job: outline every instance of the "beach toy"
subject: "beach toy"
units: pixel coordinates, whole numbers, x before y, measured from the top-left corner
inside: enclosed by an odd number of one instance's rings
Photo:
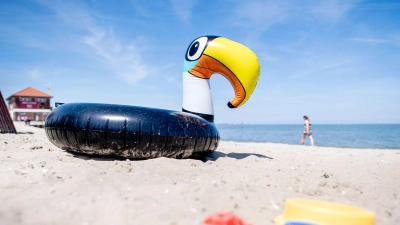
[[[183,101],[182,112],[162,109],[123,105],[88,103],[69,103],[58,106],[48,116],[45,123],[46,134],[51,143],[60,148],[80,153],[98,155],[110,155],[142,159],[160,157],[182,158],[199,157],[215,150],[219,143],[219,134],[214,122],[214,115],[209,80],[212,75],[218,73],[227,78],[232,85],[235,93],[234,98],[227,103],[231,109],[242,105],[248,100],[254,89],[260,73],[260,67],[257,57],[250,49],[243,45],[225,38],[217,36],[204,36],[198,38],[191,43],[186,51],[183,72]]]
[[[219,212],[221,213],[216,213],[209,216],[203,221],[203,225],[252,225],[245,222],[245,221],[238,216],[232,213],[228,212]]]
[[[280,225],[351,225],[375,225],[375,214],[371,211],[353,206],[330,202],[307,199],[289,199],[286,203],[284,214],[275,218],[275,224]]]
[[[303,222],[289,221],[290,222],[285,222],[284,225],[319,225],[314,223]]]

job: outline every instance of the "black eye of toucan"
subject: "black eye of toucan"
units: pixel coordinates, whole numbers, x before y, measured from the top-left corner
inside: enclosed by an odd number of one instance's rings
[[[194,44],[193,42],[193,46],[192,44],[189,50],[189,56],[192,57],[198,50],[199,46],[199,42],[197,40]]]
[[[185,57],[187,61],[194,61],[198,60],[203,53],[205,49],[209,42],[213,40],[219,36],[204,36],[198,38],[191,43],[188,48]]]
[[[194,61],[199,59],[206,47],[208,39],[206,36],[203,36],[193,41],[190,45],[187,51],[186,56],[186,60],[190,61]]]

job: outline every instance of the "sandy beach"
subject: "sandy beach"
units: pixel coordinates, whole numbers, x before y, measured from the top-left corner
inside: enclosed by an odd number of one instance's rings
[[[330,201],[358,206],[376,212],[376,225],[400,225],[400,150],[362,149],[351,149],[263,143],[249,143],[221,142],[217,150],[208,158],[202,160],[188,159],[180,160],[165,158],[138,161],[112,158],[90,157],[71,153],[57,148],[48,141],[43,129],[25,125],[21,122],[15,122],[18,134],[0,134],[0,224],[77,224],[81,225],[102,224],[166,224],[170,225],[187,224],[200,225],[205,217],[218,212],[233,212],[250,224],[265,225],[272,225],[275,217],[283,213],[285,202],[287,198],[305,198]]]

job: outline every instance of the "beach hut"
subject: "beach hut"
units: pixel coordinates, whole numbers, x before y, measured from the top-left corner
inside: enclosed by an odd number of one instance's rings
[[[33,121],[45,121],[49,113],[51,112],[52,108],[50,105],[50,100],[52,96],[46,93],[40,91],[31,87],[29,87],[16,93],[7,98],[9,111],[11,116],[12,120],[17,121],[22,121],[26,119]]]

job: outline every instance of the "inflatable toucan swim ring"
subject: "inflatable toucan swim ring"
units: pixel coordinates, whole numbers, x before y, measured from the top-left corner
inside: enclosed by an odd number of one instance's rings
[[[256,85],[260,70],[260,66],[256,55],[248,47],[220,36],[203,36],[195,40],[189,45],[185,57],[183,73],[183,103],[182,112],[160,109],[123,105],[88,103],[69,103],[58,106],[48,116],[45,123],[46,134],[51,143],[62,149],[85,154],[117,156],[140,159],[163,157],[179,158],[200,157],[215,150],[219,143],[219,134],[214,122],[214,117],[212,100],[209,82],[209,78],[214,74],[220,74],[229,80],[234,89],[235,97],[227,103],[230,108],[235,108],[241,106],[248,100]]]

